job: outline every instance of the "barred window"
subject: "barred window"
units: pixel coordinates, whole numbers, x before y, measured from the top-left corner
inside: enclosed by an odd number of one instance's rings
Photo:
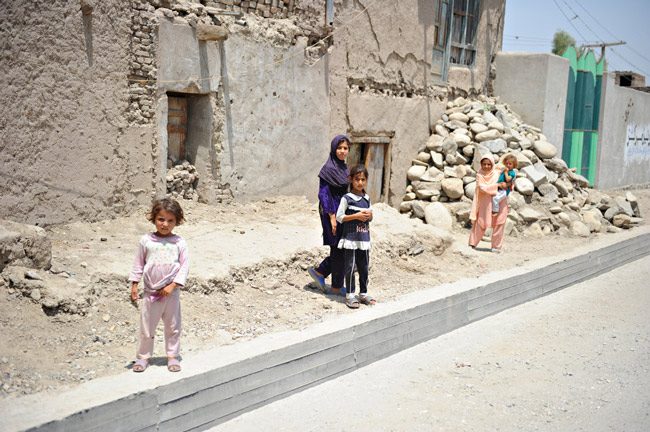
[[[474,62],[476,53],[476,36],[479,17],[479,0],[453,0],[452,34],[451,36],[450,63],[457,64],[472,66]]]

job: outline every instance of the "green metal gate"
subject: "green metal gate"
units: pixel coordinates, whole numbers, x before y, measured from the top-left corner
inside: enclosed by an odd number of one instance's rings
[[[577,52],[574,47],[569,47],[562,56],[570,61],[564,130],[562,157],[569,167],[576,168],[576,172],[587,178],[592,186],[595,180],[598,137],[599,115],[600,108],[602,79],[605,61],[603,56],[597,63],[593,50]]]

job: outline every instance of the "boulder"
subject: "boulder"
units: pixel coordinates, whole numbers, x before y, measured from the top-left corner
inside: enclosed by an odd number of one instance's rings
[[[522,169],[524,167],[532,165],[532,162],[521,152],[516,152],[515,155],[517,159],[518,169]]]
[[[635,215],[631,205],[630,202],[627,201],[625,197],[621,196],[615,196],[614,201],[619,208],[626,214],[631,217]]]
[[[573,221],[571,224],[570,230],[573,235],[581,237],[589,237],[590,233],[590,229],[582,222],[578,221]]]
[[[568,228],[571,227],[572,222],[573,222],[570,217],[567,213],[562,212],[556,215],[556,219],[559,224],[563,225]]]
[[[51,266],[52,255],[51,248],[51,242],[44,229],[36,226],[26,225],[11,221],[5,220],[0,220],[0,272],[6,265],[14,265],[37,269],[49,269]]]
[[[523,151],[522,149],[522,154],[528,158],[531,162],[533,164],[537,163],[539,160],[538,156],[532,151],[530,150],[524,149]]]
[[[458,146],[454,140],[450,137],[446,138],[443,143],[442,146],[442,152],[445,156],[450,154],[454,154],[457,152]]]
[[[444,156],[440,153],[436,151],[432,151],[430,152],[431,160],[432,164],[438,169],[442,169],[443,167]]]
[[[408,192],[403,196],[402,201],[411,201],[416,199],[416,194],[413,192]]]
[[[427,139],[426,148],[430,151],[436,151],[438,152],[442,150],[442,145],[445,137],[444,137],[439,134],[435,134],[430,136],[428,140]]]
[[[488,128],[491,129],[497,130],[501,133],[503,133],[505,129],[503,124],[497,119],[488,123]]]
[[[412,208],[412,202],[410,201],[402,201],[399,206],[399,212],[402,213],[407,213],[411,212]]]
[[[549,183],[544,183],[537,188],[540,193],[547,201],[552,202],[556,201],[559,195],[558,189],[553,185]]]
[[[564,180],[560,178],[556,180],[554,184],[557,189],[561,197],[566,197],[573,191],[573,187],[570,182]]]
[[[474,122],[470,124],[470,129],[474,134],[478,134],[484,132],[488,130],[488,127],[480,123]]]
[[[416,200],[410,202],[411,204],[412,215],[417,218],[422,219],[424,218],[425,214],[425,207],[428,204],[422,201]]]
[[[490,129],[490,130],[476,134],[474,138],[475,138],[475,141],[480,142],[492,140],[499,138],[501,134],[498,130],[494,129]]]
[[[536,155],[541,159],[550,159],[556,156],[557,152],[557,148],[552,144],[548,142],[539,140],[535,141],[532,148]]]
[[[535,222],[528,226],[524,232],[524,235],[528,237],[537,238],[541,238],[544,236],[544,232],[542,230],[541,225],[537,222]]]
[[[436,196],[440,196],[441,186],[440,182],[418,181],[420,182],[414,183],[415,187],[415,194],[418,199],[427,201]]]
[[[528,166],[521,169],[521,171],[534,185],[536,187],[548,181],[547,177],[543,173],[539,171],[533,166]]]
[[[414,181],[419,180],[422,175],[424,175],[427,170],[427,166],[417,165],[413,165],[408,169],[407,173],[407,177],[409,181]]]
[[[434,126],[435,133],[444,138],[448,136],[449,134],[448,130],[443,126],[439,124],[438,124]]]
[[[431,160],[431,156],[430,153],[426,152],[419,152],[416,158],[418,160],[422,162],[427,163]]]
[[[458,133],[458,131],[455,131],[451,136],[454,141],[459,148],[465,147],[471,143],[471,138],[467,135],[466,134]]]
[[[589,181],[583,176],[574,172],[573,170],[567,170],[566,172],[570,181],[575,184],[577,184],[581,187],[585,188],[589,186]]]
[[[595,209],[584,211],[582,214],[583,221],[588,228],[589,228],[591,232],[600,232],[602,228],[602,215],[599,210]]]
[[[562,173],[568,170],[568,167],[565,161],[560,158],[554,157],[544,162],[547,167],[548,168],[553,171],[557,173]]]
[[[507,149],[507,145],[505,140],[498,138],[498,139],[483,141],[481,144],[488,148],[492,153],[496,154],[500,154],[504,153]]]
[[[424,218],[427,224],[441,228],[447,230],[451,230],[453,221],[452,217],[448,209],[441,203],[437,202],[433,202],[425,207],[424,212]]]
[[[428,168],[428,169],[419,179],[423,182],[437,182],[441,181],[444,177],[444,175],[439,169],[434,166],[432,166]]]
[[[612,224],[616,227],[626,229],[630,228],[632,220],[632,218],[628,215],[624,213],[620,213],[620,214],[615,215],[612,220]]]
[[[637,199],[631,192],[627,191],[625,195],[626,200],[630,203],[630,205],[633,211],[634,216],[638,218],[641,217],[641,214]]]
[[[553,183],[558,179],[558,174],[552,171],[549,171],[544,164],[540,161],[539,161],[534,164],[534,166],[538,172],[545,174],[546,178],[547,178],[548,182]]]
[[[470,183],[467,183],[464,187],[464,192],[466,197],[470,199],[474,198],[476,186],[476,182],[474,181]]]
[[[449,119],[451,120],[455,120],[464,123],[468,123],[470,119],[467,115],[461,112],[456,112],[449,115]]]
[[[464,190],[463,183],[462,179],[454,178],[445,178],[442,182],[442,189],[447,197],[453,199],[457,199],[461,198],[464,194]]]
[[[529,196],[533,194],[534,190],[534,186],[533,182],[526,178],[522,177],[517,177],[515,180],[515,190],[524,195]]]
[[[526,206],[519,209],[518,212],[521,217],[528,223],[534,222],[544,218],[544,214],[536,210],[531,207]]]
[[[512,209],[518,210],[518,209],[523,207],[526,204],[524,196],[520,193],[516,191],[512,191],[508,197],[508,201],[509,205]]]
[[[473,145],[468,145],[462,148],[462,153],[465,157],[470,158],[472,158],[473,155],[475,150],[475,146]]]

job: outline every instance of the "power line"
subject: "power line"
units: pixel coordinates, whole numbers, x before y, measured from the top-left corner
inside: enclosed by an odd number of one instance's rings
[[[574,24],[573,21],[577,16],[572,19],[568,17],[568,16],[565,12],[560,6],[557,0],[553,0],[553,1],[557,8],[559,10],[569,23],[583,40],[587,40],[587,39]]]
[[[574,14],[574,18],[569,18],[568,16],[560,6],[556,0],[553,0],[556,6],[564,16],[571,25],[582,38],[586,40],[584,36],[577,27],[573,24],[573,20],[578,19],[598,40],[602,42],[600,46],[607,45],[604,41],[575,11],[567,2],[566,0],[563,0],[564,3],[570,11]],[[638,71],[645,75],[649,75],[642,69],[635,65],[627,59],[617,52],[612,49],[610,49],[615,55]],[[604,46],[602,55],[604,56]]]
[[[589,16],[593,21],[603,29],[611,36],[615,39],[621,39],[612,33],[610,30],[600,23],[601,22],[591,14],[588,9],[583,6],[578,0],[576,0],[576,4],[582,8]],[[627,44],[626,47],[635,54],[640,57],[646,61],[650,63],[650,59],[646,57],[642,54],[637,51],[629,44]]]

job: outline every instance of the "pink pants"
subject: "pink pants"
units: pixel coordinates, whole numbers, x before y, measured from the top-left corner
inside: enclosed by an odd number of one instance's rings
[[[491,247],[499,250],[502,246],[504,235],[505,224],[501,224],[499,225],[493,225],[492,229],[493,227],[491,238]],[[485,228],[481,228],[477,221],[473,221],[473,225],[470,233],[469,242],[469,246],[477,246],[481,240],[486,230]],[[493,219],[496,219],[496,216],[493,216]]]
[[[139,344],[137,355],[138,359],[148,359],[152,357],[156,328],[161,318],[164,324],[164,336],[166,353],[167,357],[178,357],[180,350],[181,320],[180,297],[180,289],[176,288],[170,296],[164,297],[160,297],[155,302],[153,297],[146,292],[141,302],[141,315]]]

